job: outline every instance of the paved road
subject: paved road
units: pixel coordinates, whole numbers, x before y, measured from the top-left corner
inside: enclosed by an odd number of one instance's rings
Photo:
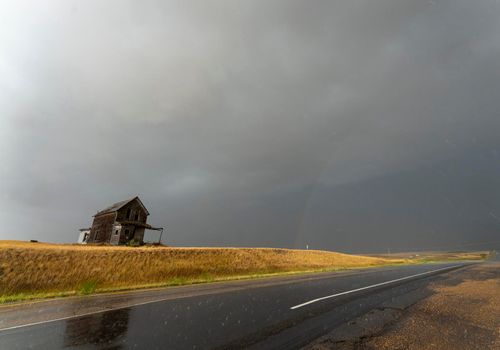
[[[344,273],[331,273],[261,280],[233,282],[165,289],[156,291],[72,299],[21,306],[16,310],[10,308],[0,309],[0,329],[0,349],[160,349],[225,349],[249,347],[259,349],[297,349],[339,325],[387,302],[407,299],[431,280],[440,278],[439,274],[466,267],[467,263],[454,263],[380,268]],[[103,311],[104,303],[116,309]],[[55,321],[46,321],[52,318],[63,318]]]

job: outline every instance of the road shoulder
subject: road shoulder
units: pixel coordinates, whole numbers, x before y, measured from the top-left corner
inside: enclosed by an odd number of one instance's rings
[[[426,288],[413,292],[421,295],[408,295],[407,302],[399,300],[397,304],[389,303],[337,328],[304,348],[309,350],[345,349],[500,349],[500,276],[500,262],[489,262],[444,274],[442,278],[431,283]]]

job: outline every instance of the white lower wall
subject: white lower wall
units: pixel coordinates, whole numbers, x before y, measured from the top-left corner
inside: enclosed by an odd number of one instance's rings
[[[86,238],[87,240],[90,234],[90,230],[83,230],[85,231],[80,231],[79,236],[77,242],[77,243],[82,244],[86,244]]]

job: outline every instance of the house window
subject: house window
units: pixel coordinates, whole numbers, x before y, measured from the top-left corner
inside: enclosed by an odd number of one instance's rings
[[[119,231],[120,230],[116,230],[115,233],[115,235],[118,235]]]
[[[128,208],[127,210],[126,219],[130,219],[131,213],[131,208]]]
[[[139,213],[137,213],[139,212],[135,213],[134,219],[135,221],[139,221]]]
[[[97,241],[99,237],[99,230],[97,230],[95,234],[94,240]]]
[[[128,239],[130,239],[129,235],[129,231],[127,228],[125,231],[125,237]]]

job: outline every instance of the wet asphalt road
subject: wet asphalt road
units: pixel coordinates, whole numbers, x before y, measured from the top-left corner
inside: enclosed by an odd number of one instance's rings
[[[462,267],[462,263],[439,264],[378,268],[346,274],[330,274],[321,278],[292,278],[281,284],[264,284],[255,288],[248,287],[225,290],[211,294],[194,295],[121,308],[93,314],[9,329],[0,330],[0,350],[34,349],[231,349],[252,347],[258,349],[288,349],[299,348],[339,325],[382,305],[388,301],[394,302],[421,289],[431,280],[439,278],[439,274],[452,270],[440,270],[449,267]],[[357,291],[350,291],[436,270],[437,272]],[[319,298],[344,292],[348,294],[325,299],[295,309],[291,307]],[[191,286],[192,290],[204,286]]]

